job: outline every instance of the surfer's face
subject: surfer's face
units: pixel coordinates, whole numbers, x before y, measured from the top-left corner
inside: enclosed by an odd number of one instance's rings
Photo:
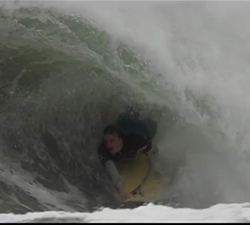
[[[111,153],[112,154],[114,155],[119,152],[122,148],[123,144],[123,142],[122,138],[117,135],[119,134],[105,134],[105,142],[106,146],[109,150]]]

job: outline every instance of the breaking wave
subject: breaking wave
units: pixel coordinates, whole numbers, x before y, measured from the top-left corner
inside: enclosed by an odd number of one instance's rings
[[[166,182],[173,176],[175,181],[166,190],[161,203],[177,207],[203,208],[219,203],[232,203],[249,201],[250,184],[249,179],[249,107],[249,49],[248,38],[250,31],[247,27],[250,7],[249,3],[215,3],[179,3],[170,2],[160,3],[93,3],[83,2],[1,1],[0,6],[0,133],[0,197],[1,213],[55,210],[76,211],[90,211],[102,206],[117,207],[114,191],[96,157],[96,148],[102,136],[102,130],[109,123],[113,122],[121,112],[132,106],[138,110],[142,118],[150,117],[158,122],[159,129],[155,141],[160,151],[161,161],[157,162]]]

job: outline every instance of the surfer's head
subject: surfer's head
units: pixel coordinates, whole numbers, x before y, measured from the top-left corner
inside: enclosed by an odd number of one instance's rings
[[[115,125],[108,125],[104,130],[104,134],[105,144],[107,148],[108,148],[111,153],[111,154],[115,155],[117,153],[122,149],[123,145],[123,141],[122,134],[119,128]]]

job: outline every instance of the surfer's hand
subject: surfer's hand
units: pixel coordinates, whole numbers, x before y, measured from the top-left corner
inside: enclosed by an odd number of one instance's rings
[[[124,188],[125,187],[120,186],[119,188],[118,186],[118,190],[120,199],[122,202],[128,199],[129,198],[129,194],[128,193]]]

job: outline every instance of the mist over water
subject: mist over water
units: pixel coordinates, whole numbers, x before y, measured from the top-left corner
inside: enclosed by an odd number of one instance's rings
[[[128,2],[70,2],[7,1],[0,3],[0,130],[0,164],[1,212],[19,212],[60,209],[70,211],[87,211],[100,206],[115,207],[116,203],[112,188],[96,157],[96,148],[102,136],[102,130],[108,123],[112,123],[123,110],[132,105],[140,111],[142,118],[150,117],[158,121],[159,129],[155,142],[159,149],[161,158],[158,165],[166,182],[174,175],[174,182],[168,187],[162,199],[164,204],[169,204],[173,206],[203,208],[219,203],[232,203],[249,201],[250,180],[249,173],[249,95],[249,40],[250,32],[246,22],[250,19],[250,4],[246,2],[165,2],[158,3]]]

